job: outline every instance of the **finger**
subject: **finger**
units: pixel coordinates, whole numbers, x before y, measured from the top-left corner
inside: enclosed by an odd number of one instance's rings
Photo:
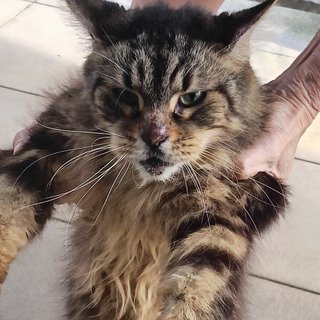
[[[8,158],[13,155],[13,150],[0,150],[0,162]]]

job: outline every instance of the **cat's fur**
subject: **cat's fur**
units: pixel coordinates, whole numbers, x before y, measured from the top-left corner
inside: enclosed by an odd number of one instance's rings
[[[285,187],[269,175],[262,173],[247,181],[237,181],[234,160],[237,154],[249,146],[265,131],[270,109],[270,96],[259,84],[249,64],[247,31],[275,1],[267,1],[253,8],[231,15],[225,13],[214,17],[193,8],[184,8],[175,12],[163,5],[127,12],[115,4],[98,0],[68,0],[68,4],[93,37],[93,52],[88,58],[84,68],[84,76],[54,99],[46,111],[42,113],[30,133],[30,139],[18,154],[2,160],[0,168],[0,280],[4,281],[9,265],[23,245],[42,229],[51,215],[54,203],[77,203],[81,211],[73,223],[73,234],[69,251],[70,267],[66,277],[69,289],[69,297],[66,303],[68,319],[133,320],[237,320],[242,317],[241,284],[244,267],[252,246],[253,238],[268,227],[282,211],[286,204]],[[202,103],[190,108],[177,108],[177,99],[185,92],[208,91]],[[116,99],[113,88],[126,88],[138,95],[135,105],[126,105],[120,96]],[[141,165],[149,157],[158,157],[171,164],[157,172],[151,164]]]

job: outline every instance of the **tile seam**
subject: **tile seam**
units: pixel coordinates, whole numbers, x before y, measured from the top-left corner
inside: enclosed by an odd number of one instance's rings
[[[46,96],[36,93],[28,91],[22,90],[23,89],[14,88],[9,86],[1,85],[0,83],[0,88],[5,89],[12,91],[16,91],[17,92],[26,94],[35,96],[44,98],[48,98]]]
[[[41,3],[36,0],[34,3],[34,4],[38,5],[45,6],[53,8],[60,9],[60,7],[55,5],[45,4],[47,3]],[[24,0],[22,1],[28,2],[32,2],[32,0]]]
[[[274,279],[262,276],[252,273],[248,273],[248,275],[254,278],[255,278],[266,281],[271,282],[276,284],[281,285],[294,289],[308,293],[320,296],[320,292],[310,289],[301,287],[299,286],[288,283]]]
[[[315,161],[310,160],[297,157],[295,157],[295,161],[296,160],[300,161],[305,162],[316,165],[320,165],[320,163]]]
[[[26,11],[36,3],[36,0],[34,0],[30,2],[27,6],[22,9],[12,17],[10,18],[2,24],[0,25],[0,29],[7,25],[9,23],[16,18],[22,14]]]

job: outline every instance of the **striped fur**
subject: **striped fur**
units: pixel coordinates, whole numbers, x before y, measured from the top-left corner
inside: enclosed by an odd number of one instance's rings
[[[81,210],[73,222],[69,269],[66,276],[69,294],[66,304],[68,320],[86,320],[91,318],[105,320],[240,320],[243,308],[241,297],[242,278],[254,238],[274,222],[286,205],[286,187],[263,172],[249,181],[237,181],[234,159],[238,153],[252,144],[266,128],[271,96],[261,88],[249,64],[245,31],[263,14],[273,1],[269,1],[241,13],[211,17],[195,9],[187,8],[175,11],[162,6],[127,12],[116,5],[96,0],[86,2],[69,0],[70,6],[88,29],[94,39],[93,50],[85,65],[83,78],[78,80],[55,97],[30,132],[30,139],[19,154],[2,160],[0,167],[1,184],[0,201],[0,283],[4,280],[9,264],[20,249],[39,231],[50,217],[53,203],[76,203]],[[182,109],[177,102],[182,94],[201,90],[207,92],[199,105]],[[142,164],[150,158],[160,158],[165,164],[163,171],[148,171]],[[10,196],[7,187],[17,181]],[[161,143],[154,144],[161,134]]]

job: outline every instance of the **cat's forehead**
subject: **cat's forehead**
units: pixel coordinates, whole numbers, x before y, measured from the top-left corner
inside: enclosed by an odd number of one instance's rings
[[[189,38],[187,36],[179,34],[168,34],[164,35],[141,33],[135,39],[116,44],[108,48],[103,65],[106,69],[106,73],[113,69],[111,73],[124,87],[135,88],[156,98],[162,97],[164,99],[176,92],[208,89],[209,81],[213,84],[223,76],[223,62],[218,48],[201,41]]]
[[[217,45],[205,43],[204,41],[193,39],[187,36],[187,35],[171,33],[161,34],[145,33],[145,32],[138,35],[135,39],[119,44],[128,57],[134,53],[136,59],[143,58],[144,55],[155,58],[169,58],[173,56],[180,56],[184,57],[186,61],[193,59],[200,59],[205,55],[210,55],[211,57],[218,54],[219,50],[218,43]]]

